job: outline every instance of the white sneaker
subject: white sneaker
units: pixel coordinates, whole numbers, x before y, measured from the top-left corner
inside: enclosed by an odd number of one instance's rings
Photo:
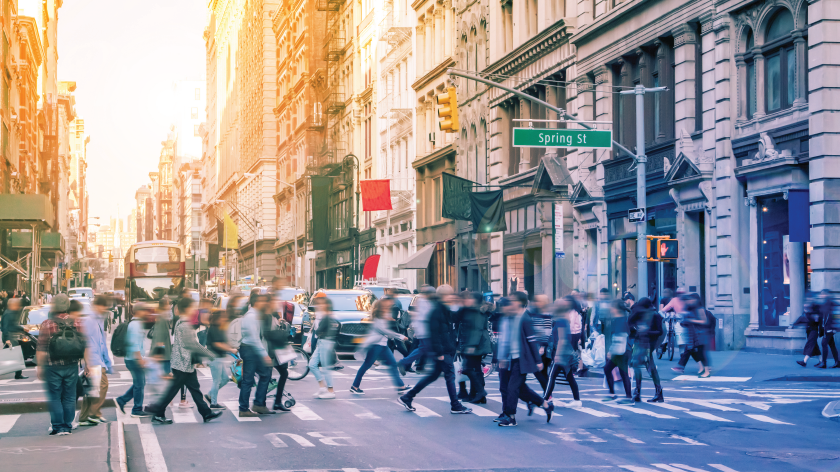
[[[321,398],[321,395],[327,392],[327,389],[325,388],[321,388],[313,394],[313,397],[316,398]]]
[[[317,397],[319,399],[332,399],[336,398],[336,396],[334,392],[324,391],[325,392],[319,394]]]
[[[179,405],[180,408],[193,408],[193,404],[187,401],[181,401]]]
[[[567,407],[565,408],[572,408],[572,409],[576,408],[580,408],[583,406],[582,401],[576,400],[572,400],[574,401],[567,402],[565,406]]]

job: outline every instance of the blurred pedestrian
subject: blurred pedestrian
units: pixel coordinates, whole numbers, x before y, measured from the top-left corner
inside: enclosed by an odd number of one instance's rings
[[[158,301],[157,312],[155,319],[155,323],[151,329],[151,350],[158,348],[158,355],[165,378],[171,378],[171,335],[174,331],[173,317],[169,299],[164,296]]]
[[[243,362],[239,396],[239,417],[255,417],[261,414],[277,414],[266,407],[266,400],[273,362],[263,344],[261,334],[263,319],[266,315],[270,315],[269,296],[254,289],[250,296],[250,308],[242,320],[242,337],[239,352]],[[253,408],[250,408],[250,397],[251,391],[255,384],[255,376],[259,376],[253,403]]]
[[[147,407],[146,411],[153,415],[152,422],[156,424],[171,424],[172,420],[165,417],[165,409],[183,386],[189,391],[197,408],[205,423],[221,416],[222,411],[214,411],[206,404],[201,392],[193,358],[214,358],[213,353],[199,343],[194,325],[188,321],[196,314],[195,301],[189,297],[182,297],[177,304],[177,311],[178,319],[175,326],[175,334],[172,349],[171,367],[174,378],[167,390],[156,403]]]
[[[205,398],[211,409],[224,409],[226,408],[218,403],[218,393],[220,389],[226,385],[229,379],[229,375],[228,371],[231,358],[229,354],[237,354],[237,350],[228,344],[227,339],[227,331],[229,327],[228,313],[224,310],[216,310],[211,313],[209,329],[207,331],[207,348],[217,356],[210,363],[210,368],[212,379],[212,386]]]
[[[540,358],[543,368],[534,374],[544,391],[546,390],[548,381],[548,371],[551,365],[551,359],[548,351],[548,347],[552,332],[552,326],[553,322],[551,313],[548,311],[549,307],[549,301],[548,296],[544,294],[540,294],[535,296],[533,301],[528,308],[528,313],[531,318],[535,336],[535,341],[539,347]],[[578,319],[579,319],[579,313],[575,312]]]
[[[633,343],[630,365],[634,370],[634,376],[635,386],[633,392],[633,402],[641,402],[642,371],[640,367],[645,366],[655,386],[655,396],[648,402],[664,402],[664,397],[657,369],[654,362],[653,353],[662,331],[662,317],[654,310],[653,303],[649,298],[644,297],[632,306],[628,321],[630,337]]]
[[[405,372],[412,371],[412,363],[416,361],[418,371],[423,370],[426,359],[430,351],[430,344],[428,332],[428,317],[433,304],[428,297],[435,295],[435,289],[429,285],[423,285],[420,289],[420,296],[411,317],[411,326],[414,332],[416,348],[405,357],[398,362],[398,369],[403,376]]]
[[[330,368],[333,363],[335,340],[340,328],[340,324],[334,317],[332,311],[332,302],[326,297],[319,297],[314,300],[315,318],[312,328],[316,333],[318,341],[309,361],[309,366],[319,385],[319,389],[313,397],[320,399],[335,399],[332,372]]]
[[[86,347],[83,332],[83,323],[81,319],[74,319],[69,316],[70,300],[65,294],[55,297],[49,318],[40,325],[37,350],[38,370],[38,379],[44,381],[48,396],[51,421],[51,435],[70,435],[73,425],[77,397],[76,392],[79,376],[79,362],[84,356]]]
[[[387,346],[388,339],[398,339],[403,340],[408,339],[392,329],[392,319],[393,300],[384,298],[375,302],[372,308],[373,324],[360,353],[364,353],[364,361],[357,373],[350,389],[351,393],[360,395],[365,393],[360,387],[363,376],[373,365],[375,361],[382,360],[392,375],[393,381],[398,393],[402,393],[408,390],[409,386],[404,385],[397,368],[396,361]]]
[[[543,399],[547,401],[551,400],[557,377],[562,375],[568,383],[573,395],[573,401],[565,403],[567,408],[578,408],[582,406],[580,399],[579,388],[574,375],[575,346],[573,344],[570,319],[577,315],[573,307],[573,301],[569,296],[557,301],[552,318],[552,332],[549,344],[548,357],[552,360],[547,379],[547,385],[544,390]]]
[[[828,354],[830,349],[834,362],[833,368],[840,368],[840,360],[838,357],[838,353],[835,342],[835,338],[836,328],[833,322],[833,313],[836,307],[836,304],[829,290],[824,288],[820,293],[819,298],[820,328],[820,334],[822,334],[821,348],[822,352],[821,362],[814,366],[818,368],[826,368]]]
[[[20,299],[10,299],[7,303],[7,307],[3,313],[2,318],[0,318],[0,331],[2,335],[2,339],[4,346],[9,347],[19,346],[18,338],[21,334],[26,332],[20,324],[21,320],[21,303]],[[23,375],[21,370],[15,373],[14,379],[21,380],[29,378]]]
[[[628,351],[629,341],[628,336],[627,307],[628,302],[632,303],[634,299],[632,294],[626,292],[621,300],[614,302],[610,312],[610,317],[602,320],[603,332],[605,338],[607,362],[604,367],[604,371],[609,391],[609,395],[603,401],[613,401],[617,400],[614,383],[613,371],[617,368],[625,391],[626,398],[618,402],[624,404],[633,403],[631,395],[631,388],[628,370]]]
[[[150,417],[150,413],[145,412],[143,408],[146,377],[147,360],[143,356],[143,347],[145,331],[155,325],[155,314],[151,306],[143,303],[134,306],[133,316],[129,322],[126,334],[125,353],[125,365],[132,378],[132,386],[121,396],[114,400],[121,412],[125,414],[124,407],[131,399],[134,403],[131,412],[131,417]]]
[[[427,321],[429,349],[434,359],[434,368],[411,389],[399,398],[399,402],[409,411],[416,411],[412,405],[413,399],[425,388],[443,374],[450,402],[450,414],[471,414],[472,410],[463,406],[458,399],[455,384],[454,358],[456,351],[456,343],[450,311],[443,304],[441,298],[454,294],[452,288],[445,284],[440,286],[435,294],[430,293],[426,290],[426,299],[429,303],[429,309]]]
[[[686,330],[687,338],[686,350],[681,356],[676,369],[684,369],[689,356],[693,357],[700,365],[700,370],[697,375],[701,378],[708,378],[711,374],[711,367],[706,354],[707,346],[711,344],[710,327],[710,317],[701,302],[699,295],[695,293],[681,295],[684,308],[681,324]]]
[[[285,386],[289,376],[288,368],[289,358],[294,354],[289,346],[291,333],[291,325],[285,318],[286,302],[274,294],[271,298],[271,304],[268,314],[264,315],[263,322],[263,336],[266,342],[269,356],[272,360],[274,369],[280,374],[276,385],[275,400],[272,410],[291,411],[284,406],[283,397]]]
[[[487,355],[492,353],[487,314],[479,309],[483,300],[481,294],[477,292],[468,292],[463,299],[464,306],[461,311],[461,321],[459,327],[459,347],[463,360],[463,374],[468,377],[470,384],[467,402],[477,404],[482,404],[486,403],[487,392],[485,388],[485,380],[481,364],[482,359]]]
[[[87,348],[85,358],[85,372],[90,377],[100,376],[98,396],[85,395],[79,418],[79,425],[92,425],[107,422],[101,413],[101,408],[106,399],[109,384],[107,374],[113,374],[112,362],[109,355],[106,336],[104,328],[105,318],[109,312],[110,300],[102,295],[97,295],[92,304],[92,313],[84,319],[84,327],[87,343]],[[101,371],[98,373],[94,373],[95,368]]]

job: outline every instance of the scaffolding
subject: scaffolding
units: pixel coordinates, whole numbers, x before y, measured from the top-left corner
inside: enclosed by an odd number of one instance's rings
[[[345,0],[318,0],[316,6],[319,11],[325,11],[327,28],[323,51],[326,66],[325,77],[325,83],[322,102],[324,134],[324,147],[317,160],[314,164],[319,167],[340,162],[346,150],[340,135],[340,125],[341,115],[346,107],[344,84],[345,80],[341,72],[345,56],[347,41],[342,20],[342,13]]]

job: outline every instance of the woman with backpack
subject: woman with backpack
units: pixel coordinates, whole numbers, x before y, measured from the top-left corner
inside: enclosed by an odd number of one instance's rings
[[[309,362],[309,367],[319,384],[319,389],[313,397],[320,399],[335,399],[332,375],[330,368],[335,355],[334,350],[335,340],[340,328],[340,323],[333,317],[331,301],[325,297],[318,297],[314,302],[316,319],[312,329],[314,330],[318,341]]]
[[[480,404],[486,403],[485,377],[481,367],[481,361],[484,356],[492,352],[488,324],[488,315],[479,311],[483,299],[481,294],[477,292],[468,292],[463,298],[464,307],[460,310],[461,318],[459,326],[459,349],[464,360],[463,365],[463,374],[470,380],[470,389],[466,402]]]
[[[656,391],[655,396],[647,402],[665,402],[659,375],[654,362],[653,352],[662,332],[662,323],[661,316],[654,310],[653,303],[649,298],[644,297],[632,305],[630,316],[628,320],[630,331],[630,336],[633,341],[633,347],[629,365],[634,369],[635,387],[633,391],[633,402],[641,402],[642,366],[646,367],[654,383]]]
[[[210,368],[212,377],[212,387],[205,397],[211,409],[224,409],[226,408],[218,403],[218,392],[229,380],[228,370],[230,363],[230,356],[227,354],[237,354],[237,350],[229,345],[227,341],[227,331],[229,326],[228,315],[225,310],[216,310],[211,313],[209,321],[209,326],[206,332],[206,347],[217,356],[210,364]]]

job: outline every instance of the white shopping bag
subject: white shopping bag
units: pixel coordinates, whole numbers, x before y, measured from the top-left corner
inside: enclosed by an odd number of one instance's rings
[[[0,375],[18,371],[26,368],[22,351],[22,348],[18,346],[8,347],[4,349],[0,349]]]
[[[296,359],[297,356],[291,346],[286,346],[284,349],[275,349],[275,355],[278,365],[284,364]]]

